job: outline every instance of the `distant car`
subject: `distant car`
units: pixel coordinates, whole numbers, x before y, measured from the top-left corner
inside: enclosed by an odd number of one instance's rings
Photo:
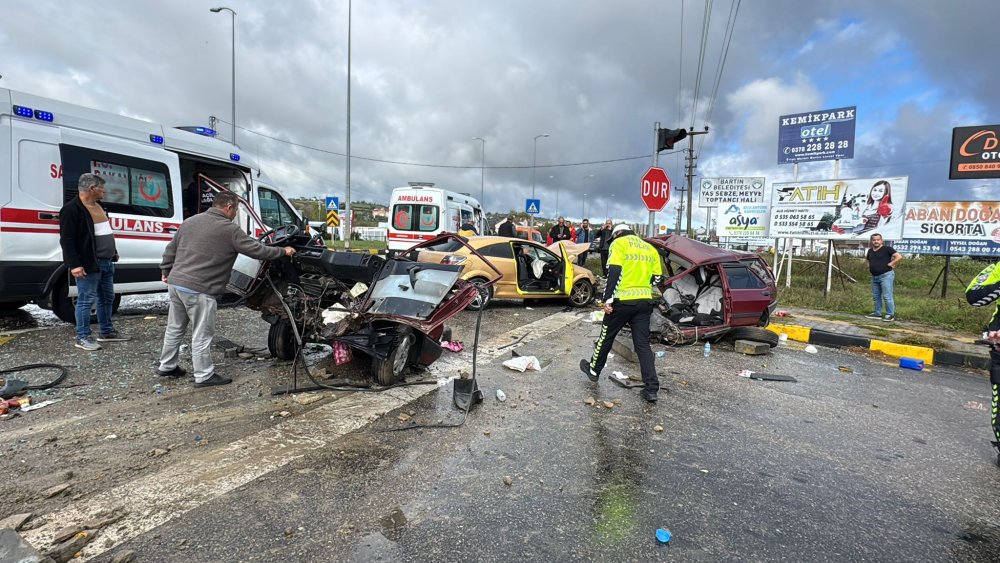
[[[491,287],[483,284],[495,275],[485,262],[456,241],[450,240],[429,248],[422,249],[416,257],[417,261],[462,266],[461,279],[473,282],[481,287],[480,297],[469,304],[468,309],[477,310],[484,308],[494,299],[567,299],[572,306],[583,307],[591,303],[595,294],[596,278],[589,269],[574,264],[563,248],[555,252],[538,243],[514,238],[490,236],[472,236],[464,240],[502,273],[502,278]]]
[[[777,306],[777,285],[771,269],[761,257],[755,254],[726,250],[677,235],[644,239],[658,249],[663,261],[664,280],[659,287],[663,295],[658,305],[659,315],[654,315],[650,330],[659,333],[661,340],[671,343],[691,342],[704,339],[713,339],[729,333],[736,338],[767,343],[773,347],[779,343],[775,333],[764,329]]]
[[[517,238],[528,240],[528,226],[516,226],[515,230],[515,234]],[[541,234],[538,230],[533,228],[531,229],[532,241],[540,243],[545,243],[546,239]]]

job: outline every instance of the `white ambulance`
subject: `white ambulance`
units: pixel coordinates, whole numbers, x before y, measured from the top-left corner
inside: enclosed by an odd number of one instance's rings
[[[77,179],[85,172],[99,173],[107,182],[105,202],[120,257],[115,270],[116,309],[121,295],[164,291],[159,265],[164,248],[185,217],[204,209],[198,192],[226,188],[243,197],[250,209],[242,210],[238,222],[252,235],[290,223],[305,228],[302,217],[238,147],[214,137],[214,132],[204,127],[167,128],[161,125],[15,91],[0,89],[0,310],[10,310],[31,302],[53,310],[60,319],[73,323],[76,288],[62,260],[59,238],[59,209],[77,195]]]
[[[481,205],[476,199],[468,195],[433,187],[434,183],[410,182],[408,186],[395,188],[392,193],[389,210],[390,216],[387,238],[389,252],[396,252],[404,250],[422,241],[431,239],[445,232],[458,233],[461,226],[468,223],[474,225],[480,234],[485,234],[486,223]]]

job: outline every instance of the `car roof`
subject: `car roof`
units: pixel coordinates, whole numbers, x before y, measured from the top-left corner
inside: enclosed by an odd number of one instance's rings
[[[678,235],[672,234],[668,235],[644,239],[659,249],[663,249],[680,256],[693,264],[709,264],[745,260],[755,256],[751,254],[731,251],[706,244],[699,241]]]

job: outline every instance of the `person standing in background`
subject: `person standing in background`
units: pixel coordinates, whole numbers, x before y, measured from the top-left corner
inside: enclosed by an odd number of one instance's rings
[[[126,341],[131,339],[116,330],[111,319],[114,299],[114,263],[119,259],[109,218],[101,202],[105,192],[105,180],[95,173],[84,173],[79,178],[77,187],[78,196],[65,204],[59,212],[60,230],[60,243],[64,261],[71,275],[75,278],[78,294],[75,311],[76,327],[75,347],[89,351],[101,350],[102,346],[97,342]],[[96,343],[92,337],[91,322],[91,309],[94,305],[99,326],[99,333]]]
[[[589,224],[589,219],[584,218],[581,223],[581,227],[577,229],[575,241],[579,244],[587,243],[588,244],[594,242],[594,233]],[[580,253],[578,260],[578,264],[585,266],[589,248]]]
[[[598,232],[596,237],[599,241],[599,251],[601,259],[602,275],[606,278],[608,274],[608,268],[607,266],[610,246],[612,241],[612,233],[613,227],[611,219],[607,219],[602,227]]]
[[[894,268],[903,257],[891,247],[885,246],[882,235],[876,233],[871,235],[870,239],[871,245],[866,254],[866,263],[872,276],[872,290],[874,306],[874,310],[872,314],[865,316],[870,319],[880,319],[886,322],[891,322],[895,320],[894,296]],[[883,298],[885,302],[885,315],[882,317],[883,303]]]

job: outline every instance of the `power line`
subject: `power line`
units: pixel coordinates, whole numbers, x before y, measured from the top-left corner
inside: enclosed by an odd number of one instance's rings
[[[705,120],[705,124],[710,123],[723,73],[728,54],[729,47],[733,36],[737,17],[741,0],[733,0],[723,40],[724,46],[720,53],[720,58],[715,79],[715,81],[710,99],[710,105]],[[699,151],[701,151],[706,139],[702,138],[699,145]]]
[[[478,170],[483,167],[479,165],[462,166],[458,165],[431,164],[403,161],[398,161],[360,156],[352,154],[351,159],[387,164],[446,169],[474,169]],[[538,168],[553,168],[570,167],[621,162],[636,160],[649,159],[649,154],[634,156],[581,162],[541,165],[534,166]],[[291,141],[249,129],[241,126],[236,127],[240,130],[279,142],[318,152],[337,156],[346,157],[347,154]],[[507,169],[531,169],[533,165],[512,165],[510,166],[486,166],[485,168],[490,170]],[[665,153],[670,154],[681,151],[677,150]],[[228,122],[217,118],[219,122],[224,123]]]
[[[712,0],[707,0],[705,6],[698,64],[694,94],[692,104],[691,125],[691,129],[694,129],[698,102],[698,96],[700,92],[700,83],[703,71],[704,62],[708,33],[710,24],[712,5]]]

